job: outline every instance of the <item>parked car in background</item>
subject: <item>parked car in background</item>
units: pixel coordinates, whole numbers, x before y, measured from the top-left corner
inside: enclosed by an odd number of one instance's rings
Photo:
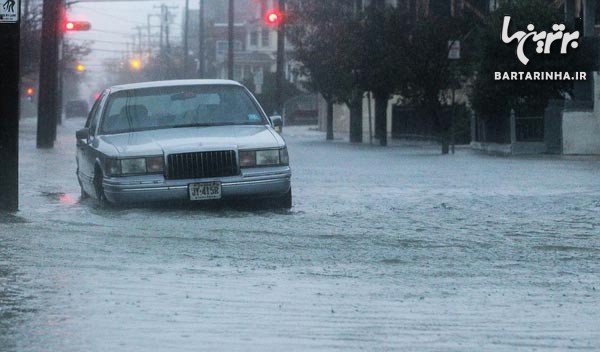
[[[237,82],[221,80],[187,80],[154,82],[116,86],[105,91],[95,103],[83,129],[77,131],[77,174],[83,196],[93,195],[103,204],[142,202],[195,201],[241,198],[264,198],[272,200],[277,207],[292,208],[291,172],[286,144],[275,128],[281,128],[281,117],[267,117],[257,101],[247,89]]]
[[[286,125],[318,125],[318,111],[314,110],[298,110],[293,112],[286,116]]]
[[[88,116],[89,110],[89,104],[84,100],[74,100],[66,103],[65,108],[65,115],[67,118],[80,117],[84,117]]]
[[[290,99],[285,102],[284,110],[285,112],[285,120],[284,118],[285,125],[318,125],[318,97],[315,95],[302,95]]]

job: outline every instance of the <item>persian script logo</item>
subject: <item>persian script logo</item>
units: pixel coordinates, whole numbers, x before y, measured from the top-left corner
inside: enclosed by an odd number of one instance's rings
[[[554,42],[561,41],[561,54],[566,54],[569,44],[572,48],[576,48],[580,45],[577,41],[580,36],[579,30],[572,33],[564,32],[567,27],[563,24],[554,24],[552,27],[553,32],[548,32],[544,31],[540,32],[534,32],[535,27],[532,23],[527,26],[528,33],[522,31],[518,31],[509,36],[508,32],[510,24],[511,18],[510,16],[505,16],[502,33],[502,41],[507,44],[515,40],[518,42],[516,53],[518,58],[525,66],[529,63],[529,59],[524,52],[524,47],[528,39],[530,39],[537,44],[536,52],[539,54],[550,54]]]

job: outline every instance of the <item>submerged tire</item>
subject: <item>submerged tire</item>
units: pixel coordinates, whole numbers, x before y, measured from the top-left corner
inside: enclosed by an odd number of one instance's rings
[[[85,191],[82,185],[82,183],[79,177],[79,170],[77,170],[77,179],[80,186],[80,199],[84,200],[85,199],[89,198],[89,194],[86,192]]]
[[[80,197],[83,201],[84,200],[89,198],[89,194],[86,192],[85,191],[81,185],[80,186]]]
[[[276,207],[279,208],[288,210],[292,208],[293,198],[292,191],[290,187],[290,190],[283,196],[277,199],[276,200]]]
[[[111,207],[112,204],[109,202],[104,193],[103,186],[103,176],[102,171],[98,168],[96,168],[94,179],[94,184],[98,203],[101,208],[107,208]]]

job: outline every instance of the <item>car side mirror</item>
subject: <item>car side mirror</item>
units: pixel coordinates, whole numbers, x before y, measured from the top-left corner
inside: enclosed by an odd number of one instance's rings
[[[276,132],[280,133],[282,132],[283,124],[283,120],[281,116],[277,115],[270,117],[271,122]]]
[[[89,132],[90,132],[89,128],[82,128],[84,129],[77,130],[76,133],[76,138],[78,141],[81,140],[85,140],[89,139]]]

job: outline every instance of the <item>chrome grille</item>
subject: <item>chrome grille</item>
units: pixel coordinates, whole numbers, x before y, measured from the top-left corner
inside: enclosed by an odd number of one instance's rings
[[[212,151],[208,152],[185,153],[168,155],[167,179],[182,179],[205,178],[225,177],[238,175],[239,171],[237,163],[237,159],[235,151]]]

